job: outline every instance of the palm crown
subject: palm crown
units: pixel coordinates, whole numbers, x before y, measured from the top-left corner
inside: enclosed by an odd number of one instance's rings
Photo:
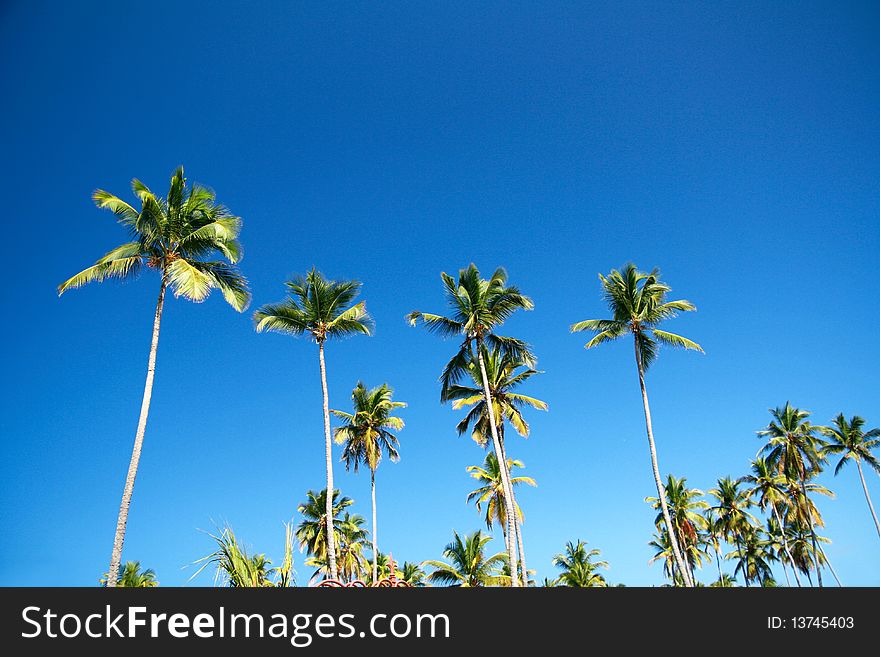
[[[458,532],[454,532],[454,540],[445,547],[443,554],[450,563],[431,560],[425,561],[423,565],[433,566],[435,570],[428,575],[428,580],[441,584],[468,587],[491,586],[498,585],[511,578],[501,575],[499,569],[506,561],[506,555],[500,552],[487,557],[484,553],[485,545],[493,538],[478,530],[462,539]]]
[[[824,450],[826,443],[818,434],[825,428],[812,425],[809,421],[810,412],[792,406],[789,401],[784,406],[770,410],[772,420],[765,429],[758,432],[758,436],[769,439],[760,452],[765,453],[769,463],[790,478],[808,478],[818,473],[825,459]]]
[[[406,403],[392,400],[393,391],[386,383],[368,390],[362,382],[358,382],[352,393],[353,414],[336,410],[330,411],[346,423],[335,429],[335,441],[344,445],[342,458],[347,467],[357,471],[360,463],[365,463],[371,471],[375,471],[384,452],[394,462],[399,460],[398,439],[390,430],[400,431],[404,426],[404,420],[390,414],[396,409],[406,407]]]
[[[199,185],[187,186],[183,167],[179,167],[172,176],[169,191],[166,198],[158,197],[136,178],[132,182],[132,190],[141,202],[140,211],[111,193],[97,189],[92,197],[98,207],[112,210],[119,223],[129,231],[132,240],[111,250],[94,264],[59,285],[58,295],[91,282],[100,282],[112,278],[124,279],[136,276],[145,266],[159,270],[164,284],[168,284],[176,295],[198,303],[206,299],[212,289],[219,289],[228,303],[239,311],[243,311],[250,299],[246,281],[233,265],[241,259],[242,251],[237,238],[241,228],[241,219],[216,202],[214,191]],[[229,262],[216,259],[218,255]]]
[[[507,524],[506,506],[503,501],[504,491],[499,465],[495,454],[490,452],[486,456],[482,466],[468,466],[467,470],[473,479],[480,483],[480,487],[470,492],[467,497],[467,503],[475,499],[478,510],[482,510],[482,505],[486,503],[485,520],[487,529],[491,531],[494,521],[498,521],[503,529]],[[510,478],[511,485],[515,487],[521,484],[526,484],[533,487],[538,485],[532,477],[521,476]],[[508,459],[507,464],[508,470],[512,471],[514,467],[524,467],[523,461]],[[523,514],[518,504],[514,502],[514,511],[521,523],[523,519]]]
[[[571,332],[592,331],[597,334],[584,346],[588,349],[619,338],[628,333],[634,334],[642,368],[647,369],[656,357],[658,343],[702,352],[700,345],[685,337],[658,329],[656,325],[665,320],[674,318],[680,312],[695,311],[696,307],[687,300],[666,301],[666,297],[672,288],[659,280],[659,271],[655,269],[649,273],[641,272],[631,263],[625,266],[622,271],[614,270],[607,276],[599,275],[603,288],[603,295],[612,315],[611,319],[595,319],[578,322],[571,326]]]
[[[604,561],[593,561],[593,557],[597,557],[602,553],[596,549],[587,550],[587,545],[586,541],[579,540],[575,543],[569,541],[565,547],[565,551],[554,556],[552,563],[563,571],[554,584],[569,587],[602,587],[607,586],[607,582],[601,574],[595,571],[599,568],[609,568],[608,563]]]
[[[371,334],[372,321],[367,312],[364,301],[351,305],[360,292],[361,283],[357,281],[339,281],[327,280],[317,269],[313,269],[304,276],[299,276],[287,282],[290,296],[278,303],[264,305],[255,312],[254,317],[257,332],[272,331],[296,336],[308,333],[319,344],[332,337],[345,337],[357,334]]]
[[[521,293],[517,287],[508,285],[506,271],[499,267],[489,280],[480,279],[480,273],[473,263],[465,269],[460,270],[457,282],[445,272],[441,273],[446,299],[451,311],[449,316],[415,311],[406,316],[412,326],[421,320],[428,329],[445,337],[463,337],[460,349],[445,367],[441,376],[441,401],[448,401],[450,387],[461,379],[468,370],[472,343],[487,344],[490,348],[515,357],[521,362],[530,366],[534,363],[534,357],[526,344],[515,338],[497,335],[494,331],[518,309],[532,310],[533,306],[531,299]]]
[[[875,428],[868,431],[862,431],[866,421],[861,416],[853,416],[849,422],[841,412],[833,421],[833,427],[822,427],[821,432],[831,441],[823,447],[826,454],[842,455],[835,468],[835,476],[849,460],[864,461],[880,474],[880,462],[872,452],[880,445],[880,428]]]

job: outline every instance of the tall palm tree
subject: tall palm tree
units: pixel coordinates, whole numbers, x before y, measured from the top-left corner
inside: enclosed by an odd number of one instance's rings
[[[818,435],[822,428],[813,425],[808,421],[811,412],[793,407],[788,400],[784,406],[769,410],[773,418],[766,428],[758,432],[758,436],[769,440],[759,452],[765,454],[770,465],[777,469],[779,473],[798,484],[803,501],[801,508],[808,508],[811,504],[807,494],[806,481],[821,472],[821,466],[825,458],[824,451],[826,444]],[[818,554],[818,542],[815,536],[813,514],[809,512],[805,520],[808,528],[813,537],[813,557]],[[821,569],[816,562],[816,569],[819,586],[822,587]]]
[[[566,544],[564,552],[554,556],[552,564],[562,570],[555,582],[555,586],[572,587],[607,587],[608,583],[601,573],[595,572],[600,568],[609,568],[608,562],[602,560],[593,562],[593,558],[597,557],[602,553],[597,549],[586,550],[587,541],[578,540],[575,544],[570,541]]]
[[[237,238],[241,228],[241,219],[217,202],[214,192],[197,184],[188,187],[183,168],[179,167],[172,176],[167,197],[156,196],[140,180],[132,179],[132,189],[141,204],[140,210],[107,191],[96,190],[92,197],[97,207],[112,211],[121,225],[128,231],[130,240],[108,252],[95,263],[58,286],[58,295],[92,282],[133,278],[146,267],[158,271],[160,278],[159,293],[153,319],[153,327],[146,379],[135,439],[119,511],[108,573],[107,587],[116,587],[130,506],[145,433],[152,392],[160,327],[166,290],[169,286],[175,295],[198,303],[204,301],[214,287],[219,289],[227,302],[239,312],[245,310],[250,298],[246,282],[234,265],[241,258],[242,250]]]
[[[686,478],[677,478],[670,474],[663,489],[672,522],[675,543],[669,542],[670,550],[674,544],[679,545],[684,557],[685,569],[681,576],[682,582],[695,582],[694,568],[702,563],[704,557],[702,532],[708,528],[706,519],[701,512],[709,507],[706,501],[699,499],[704,495],[701,490],[688,488]],[[663,529],[664,519],[659,498],[648,497],[644,500],[651,504],[654,509],[660,510],[654,521],[659,531]],[[678,566],[672,551],[673,565]]]
[[[492,399],[486,367],[484,346],[512,356],[529,365],[534,364],[534,358],[526,344],[518,339],[498,335],[495,330],[518,309],[533,309],[533,302],[515,287],[507,284],[507,274],[503,268],[498,268],[489,280],[482,279],[476,265],[472,264],[468,268],[460,270],[457,282],[445,272],[441,274],[447,301],[451,310],[451,316],[414,311],[406,317],[412,326],[422,321],[428,329],[445,337],[457,337],[462,340],[459,349],[446,366],[441,376],[441,402],[448,402],[450,390],[466,373],[469,362],[476,359],[480,370],[480,380],[486,405],[492,408]],[[506,468],[501,468],[505,497],[509,536],[515,536],[515,515],[513,507],[514,496]],[[504,464],[506,460],[499,436],[494,413],[488,413],[489,427],[497,462]],[[507,549],[511,572],[511,586],[520,586],[516,551],[511,540]]]
[[[324,563],[328,563],[328,534],[326,530],[328,517],[326,511],[327,493],[325,489],[318,492],[308,490],[306,501],[297,506],[297,510],[303,517],[302,521],[297,525],[295,535],[301,551],[305,550],[312,558],[320,560]],[[335,546],[339,542],[341,529],[341,518],[344,511],[353,504],[353,500],[346,496],[342,496],[337,488],[332,494],[332,511],[329,517],[333,519],[333,525],[335,530],[332,534]]]
[[[482,511],[482,505],[486,505],[484,518],[488,531],[492,530],[494,522],[498,522],[506,536],[507,521],[502,478],[496,457],[493,453],[488,453],[482,466],[468,466],[467,470],[474,479],[481,485],[476,489],[470,492],[467,497],[467,503],[475,499],[478,511]],[[533,486],[537,485],[534,479],[529,476],[511,477],[511,484],[515,487],[522,484]],[[508,470],[517,467],[521,468],[525,466],[520,460],[508,459]],[[521,509],[515,504],[515,511],[519,517],[522,517]]]
[[[780,530],[780,539],[789,564],[791,564],[798,588],[802,585],[797,570],[794,566],[794,560],[787,539],[787,534],[784,530],[785,523],[779,509],[787,509],[789,502],[786,478],[771,466],[765,458],[759,456],[751,461],[751,474],[741,477],[739,481],[753,485],[748,491],[750,499],[755,500],[760,509],[772,511],[772,516]],[[780,559],[784,567],[786,560]]]
[[[521,411],[525,407],[547,410],[547,402],[513,391],[538,372],[514,355],[503,353],[497,348],[483,354],[489,382],[489,387],[496,418],[496,425],[503,454],[508,466],[507,476],[515,486],[510,473],[510,459],[506,457],[505,426],[508,421],[519,435],[527,439],[531,430]],[[487,447],[490,439],[490,431],[481,381],[480,364],[472,359],[467,364],[467,372],[473,382],[473,386],[457,384],[450,386],[447,397],[453,401],[453,409],[470,408],[469,412],[456,427],[460,436],[470,428],[472,437],[481,447]],[[516,541],[520,557],[520,568],[524,586],[528,586],[522,532],[522,515],[518,514],[514,524]],[[514,490],[513,506],[518,507]],[[505,530],[505,542],[511,540]]]
[[[361,463],[366,464],[370,471],[371,479],[372,523],[372,550],[373,554],[372,577],[373,584],[378,581],[378,554],[375,473],[384,452],[393,463],[399,461],[398,439],[390,430],[399,431],[403,429],[405,423],[402,419],[391,414],[394,410],[406,407],[406,403],[393,401],[393,390],[386,384],[368,390],[362,382],[358,382],[352,393],[353,413],[332,410],[333,414],[346,422],[336,429],[334,436],[337,443],[344,443],[344,448],[342,458],[347,468],[357,472]]]
[[[318,346],[319,362],[322,389],[325,444],[325,462],[327,489],[333,491],[332,448],[328,392],[324,351],[326,340],[361,334],[370,335],[372,324],[363,301],[352,305],[360,290],[361,283],[357,281],[331,281],[313,268],[309,273],[286,282],[289,292],[287,298],[278,303],[264,305],[254,313],[257,332],[270,331],[294,336],[309,335]],[[328,538],[328,560],[331,577],[335,579],[338,575],[336,563],[335,537],[331,531]],[[332,508],[329,498],[325,511],[328,517],[327,524],[332,524]]]
[[[139,588],[158,587],[159,583],[156,579],[156,575],[154,569],[148,569],[141,571],[140,561],[127,561],[120,569],[117,579],[116,587],[129,588]],[[101,586],[107,587],[109,578],[106,573],[100,581]]]
[[[874,509],[865,480],[862,467],[862,460],[870,466],[880,475],[880,462],[871,451],[880,446],[880,428],[875,428],[868,431],[862,431],[866,421],[861,416],[853,416],[849,422],[841,412],[833,421],[833,427],[824,427],[823,434],[830,439],[830,443],[825,448],[825,454],[842,455],[835,468],[834,474],[837,475],[848,461],[854,461],[857,467],[864,494],[879,537],[880,535],[880,522]]]
[[[479,530],[463,538],[455,531],[453,541],[444,548],[443,554],[449,562],[430,560],[423,562],[422,567],[430,566],[435,569],[427,577],[428,581],[443,585],[465,587],[502,586],[510,583],[510,578],[502,575],[500,569],[506,562],[506,555],[500,552],[490,556],[485,555],[485,546],[492,538]]]
[[[740,482],[729,477],[718,478],[717,487],[709,490],[709,494],[715,498],[716,502],[710,509],[712,513],[713,523],[711,530],[719,535],[728,543],[741,549],[742,538],[747,533],[753,530],[758,521],[748,510],[751,505],[748,491],[740,488]],[[747,587],[750,581],[748,577],[744,579]]]
[[[653,474],[662,513],[670,535],[671,550],[686,586],[694,586],[688,574],[681,548],[678,543],[668,509],[659,468],[645,379],[645,373],[656,357],[659,343],[672,347],[690,349],[702,352],[700,345],[682,336],[661,330],[657,327],[662,321],[673,318],[680,312],[696,311],[696,307],[687,300],[665,300],[671,288],[660,280],[657,268],[650,273],[639,272],[634,264],[627,264],[622,271],[614,270],[607,276],[599,275],[603,288],[604,297],[612,315],[611,319],[585,320],[572,325],[571,332],[590,331],[597,333],[585,346],[589,349],[629,334],[633,336],[635,356],[643,404]]]
[[[202,564],[190,579],[194,578],[210,565],[216,565],[215,582],[223,582],[226,586],[238,588],[245,587],[287,587],[295,585],[295,577],[292,565],[293,533],[290,524],[285,524],[285,535],[284,558],[281,566],[272,569],[270,560],[263,554],[250,555],[238,540],[232,528],[227,525],[217,535],[209,534],[216,544],[216,550],[195,562]]]

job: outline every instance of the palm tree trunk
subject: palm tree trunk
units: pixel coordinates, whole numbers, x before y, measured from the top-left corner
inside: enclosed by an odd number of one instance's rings
[[[166,285],[165,275],[163,271],[161,284],[155,312],[150,351],[148,361],[148,367],[140,414],[133,448],[120,506],[108,574],[107,587],[116,587],[131,500],[144,438],[150,405],[154,378],[156,358]]]
[[[744,563],[745,564],[743,569],[745,584],[746,588],[750,587],[749,566],[748,560],[741,546],[741,543],[737,535],[736,542],[737,550],[738,550],[741,561],[746,557]]]
[[[780,560],[786,582],[786,586],[790,588],[790,580],[788,574],[787,568],[784,560]]]
[[[513,505],[513,495],[507,465],[499,438],[491,393],[488,384],[488,377],[482,351],[482,342],[478,337],[476,348],[483,386],[484,398],[486,405],[495,454],[499,464],[499,471],[501,475],[504,492],[507,527],[507,535],[511,538],[507,547],[512,588],[520,586],[516,551],[514,547],[515,524],[516,520],[515,511]]]
[[[781,531],[784,549],[792,568],[798,588],[801,587],[801,583],[794,560],[789,547],[787,537],[785,533],[785,528],[777,507],[776,504],[771,504],[774,514]]]
[[[686,586],[692,587],[694,583],[691,582],[682,556],[669,512],[665,493],[659,469],[657,456],[653,433],[650,409],[644,378],[644,370],[637,339],[634,339],[635,354],[643,403],[653,474],[658,493],[658,497],[669,537],[670,545],[679,571]]]
[[[834,569],[829,560],[821,545],[818,548],[826,564],[831,572],[839,587],[842,587],[842,584]]]
[[[514,488],[511,480],[511,493],[514,495],[513,500],[513,506],[516,513],[515,531],[517,546],[519,553],[519,561],[521,577],[522,577],[523,587],[529,587],[528,576],[528,572],[525,559],[522,532],[522,522],[518,510],[519,508],[516,501]],[[504,458],[505,467],[507,467],[507,460],[506,449],[504,439],[504,422],[498,427],[499,431],[499,437]],[[512,476],[508,467],[508,478]]]
[[[868,506],[872,516],[879,536],[880,536],[880,523],[876,514],[867,488],[865,479],[864,477],[860,459],[856,457],[856,463]]]
[[[810,529],[813,552],[813,560],[816,567],[818,584],[819,588],[823,587],[821,572],[821,566],[819,560],[818,553],[817,538],[814,526],[812,510],[809,503],[805,486],[805,473],[801,462],[799,477],[801,490],[804,500],[805,509],[807,516],[807,520]]]
[[[372,507],[372,549],[373,553],[372,572],[372,582],[375,586],[378,581],[378,558],[377,535],[376,495],[375,478],[375,471],[371,469],[371,485]]]
[[[323,399],[323,415],[325,439],[326,478],[327,482],[326,503],[325,511],[326,517],[325,525],[327,549],[328,565],[331,579],[338,579],[338,574],[336,561],[335,528],[333,514],[333,503],[334,489],[332,465],[332,444],[330,428],[329,405],[329,400],[324,353],[324,342],[319,340],[319,359]]]
[[[723,573],[720,560],[720,546],[717,541],[715,544],[716,563],[718,571],[719,577],[719,582],[723,587]]]

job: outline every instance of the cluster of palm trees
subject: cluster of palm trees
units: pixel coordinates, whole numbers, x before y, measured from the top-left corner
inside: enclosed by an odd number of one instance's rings
[[[746,585],[776,586],[771,565],[779,562],[787,585],[813,585],[813,574],[818,585],[823,586],[822,571],[826,567],[840,586],[839,580],[822,546],[830,540],[817,532],[825,523],[814,501],[815,495],[834,496],[830,490],[815,481],[830,457],[839,456],[834,472],[838,474],[847,463],[855,461],[868,507],[880,537],[880,528],[864,477],[863,462],[880,474],[880,463],[872,452],[880,443],[880,429],[864,430],[865,420],[857,415],[848,420],[843,414],[836,415],[830,427],[813,425],[809,419],[810,413],[788,403],[771,411],[772,421],[757,434],[767,440],[750,464],[750,473],[735,479],[728,476],[718,480],[715,488],[708,491],[708,501],[701,490],[688,488],[686,479],[669,476],[664,487],[673,524],[673,535],[684,552],[686,575],[696,582],[695,570],[714,558],[718,576],[711,586],[729,586],[739,579]],[[672,552],[669,535],[658,514],[657,533],[651,543],[655,550],[653,561],[663,561],[665,573],[674,584],[681,584],[685,579]],[[722,559],[734,561],[733,575],[723,572]],[[657,509],[657,498],[646,498]],[[723,554],[725,544],[730,550]]]
[[[670,289],[655,270],[646,274],[631,264],[600,278],[610,317],[576,322],[570,330],[593,332],[587,349],[630,335],[642,398],[656,498],[649,498],[658,510],[655,546],[673,584],[696,586],[696,569],[712,547],[720,562],[721,541],[735,546],[736,571],[747,583],[769,581],[767,563],[777,540],[784,549],[771,557],[809,577],[812,568],[821,586],[821,566],[828,563],[815,528],[823,525],[809,493],[828,493],[813,480],[829,454],[842,454],[841,463],[855,461],[865,489],[862,461],[880,470],[872,452],[878,443],[878,430],[863,432],[864,420],[837,418],[834,428],[813,427],[806,421],[807,413],[786,405],[762,433],[769,441],[752,477],[767,479],[765,492],[739,491],[740,481],[723,480],[711,493],[719,502],[711,507],[674,476],[662,481],[646,384],[646,373],[657,357],[659,345],[702,351],[698,343],[660,328],[660,324],[696,307],[688,301],[667,299]],[[202,561],[217,566],[219,577],[232,586],[292,585],[294,579],[290,549],[295,538],[318,576],[344,581],[365,577],[367,538],[371,555],[370,579],[374,584],[391,570],[377,542],[376,474],[383,457],[398,461],[398,436],[405,423],[395,413],[407,405],[394,399],[388,383],[369,388],[359,381],[352,392],[350,410],[331,410],[325,355],[330,340],[372,332],[373,321],[359,297],[360,282],[329,280],[315,268],[286,282],[287,295],[282,301],[261,306],[253,315],[256,331],[306,337],[317,346],[322,398],[326,487],[298,507],[305,520],[294,530],[287,529],[284,564],[273,569],[263,555],[248,555],[227,526],[214,539],[218,549]],[[522,463],[508,455],[507,426],[525,439],[530,431],[523,410],[548,410],[546,402],[520,393],[517,388],[539,373],[530,344],[498,332],[516,311],[533,309],[533,301],[510,282],[501,267],[485,280],[473,263],[454,276],[440,273],[447,314],[412,311],[406,321],[457,343],[440,376],[440,402],[466,412],[456,427],[488,452],[482,465],[467,468],[480,485],[471,495],[491,532],[495,522],[501,527],[506,551],[490,556],[482,554],[490,534],[456,535],[444,551],[447,562],[423,562],[435,570],[426,576],[419,565],[405,563],[399,572],[417,583],[530,586],[524,548],[523,516],[515,495],[518,484],[536,485],[532,478],[511,476]],[[59,286],[59,294],[91,282],[133,277],[145,268],[155,270],[160,278],[143,399],[117,522],[106,586],[119,586],[124,537],[150,406],[160,327],[166,292],[200,303],[216,288],[233,308],[242,313],[251,301],[246,280],[235,266],[243,253],[238,238],[242,220],[217,201],[213,191],[199,185],[187,185],[182,166],[173,173],[167,196],[157,196],[138,180],[131,182],[139,209],[102,189],[92,195],[98,207],[110,210],[129,234],[129,240]],[[353,503],[333,486],[334,441],[342,446],[341,460],[354,472],[365,466],[371,477],[372,531],[366,531],[364,519],[346,509]],[[606,583],[599,570],[607,565],[577,540],[553,561],[563,571],[555,582],[567,586],[594,586]],[[756,505],[770,514],[766,527],[759,527],[748,509]]]

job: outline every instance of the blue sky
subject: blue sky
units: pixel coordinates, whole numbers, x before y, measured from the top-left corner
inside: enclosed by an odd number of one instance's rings
[[[668,326],[702,343],[707,355],[664,351],[647,378],[662,469],[706,491],[719,476],[745,474],[770,408],[790,400],[824,423],[840,411],[878,424],[875,259],[880,245],[880,120],[880,10],[873,3],[503,3],[350,3],[321,7],[298,3],[12,3],[0,9],[0,74],[4,83],[2,176],[8,269],[3,337],[0,580],[3,585],[93,585],[105,570],[142,392],[157,279],[97,285],[56,298],[55,285],[125,239],[123,230],[89,201],[95,186],[126,196],[132,176],[161,191],[178,163],[243,218],[244,268],[257,304],[281,299],[285,278],[316,265],[330,277],[359,279],[377,331],[327,348],[331,406],[344,409],[355,381],[392,384],[406,408],[400,464],[382,464],[377,476],[381,546],[400,560],[438,559],[453,530],[473,532],[482,520],[464,501],[472,486],[464,468],[483,459],[479,447],[454,433],[459,414],[439,404],[438,374],[456,346],[405,325],[406,311],[443,309],[439,273],[475,263],[487,273],[500,264],[535,302],[535,310],[510,320],[504,331],[532,342],[544,372],[527,390],[550,403],[549,413],[531,413],[532,436],[508,446],[540,485],[521,494],[528,562],[541,577],[554,575],[550,560],[568,540],[584,538],[611,563],[610,580],[643,586],[663,582],[660,565],[648,566],[653,513],[642,500],[653,491],[637,381],[629,343],[588,352],[568,324],[605,314],[596,275],[631,260],[643,268],[660,267],[672,288],[700,309]],[[307,341],[254,333],[250,319],[213,297],[201,306],[174,299],[165,308],[152,410],[123,555],[156,569],[162,584],[187,584],[194,561],[213,547],[203,531],[227,520],[248,546],[279,559],[284,527],[307,490],[323,488],[321,403],[316,348]],[[828,554],[845,584],[880,585],[878,544],[855,471],[821,477],[838,499],[817,501],[827,523]],[[369,477],[345,473],[340,464],[336,481],[369,518]],[[869,489],[880,504],[880,479],[870,473]],[[299,554],[295,564],[303,582],[309,574]]]

